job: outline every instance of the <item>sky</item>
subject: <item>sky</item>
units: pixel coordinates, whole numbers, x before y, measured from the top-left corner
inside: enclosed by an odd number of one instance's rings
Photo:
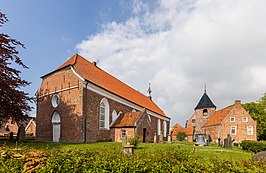
[[[9,22],[1,28],[1,32],[7,33],[25,44],[26,49],[19,49],[22,60],[30,69],[26,70],[22,69],[22,78],[33,83],[24,89],[33,97],[41,82],[40,77],[52,71],[74,54],[78,53],[90,61],[97,61],[98,66],[145,95],[151,81],[152,96],[153,100],[171,119],[171,124],[179,123],[184,126],[185,122],[193,113],[195,107],[203,94],[205,83],[207,87],[207,93],[219,110],[234,103],[238,98],[244,103],[258,100],[266,90],[266,9],[266,1],[258,0],[145,0],[99,0],[95,1],[77,0],[52,1],[54,0],[38,1],[33,0],[21,1],[11,0],[7,1],[0,1],[0,10],[7,15]],[[30,114],[35,115],[35,109]]]

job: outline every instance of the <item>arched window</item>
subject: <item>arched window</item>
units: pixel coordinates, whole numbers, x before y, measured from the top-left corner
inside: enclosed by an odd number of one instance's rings
[[[118,116],[116,111],[114,110],[112,113],[112,123],[114,123]]]
[[[158,126],[157,127],[158,131],[158,135],[160,135],[161,131],[161,122],[159,118],[158,121]]]
[[[51,121],[53,125],[53,142],[59,142],[60,136],[60,131],[61,125],[60,127],[61,120],[60,115],[56,112],[54,112],[52,117],[52,121]]]
[[[133,108],[132,112],[136,112],[135,108],[134,110]]]
[[[103,129],[109,129],[109,104],[106,98],[103,98],[100,103],[100,107],[99,120],[99,128],[101,129],[105,128]]]
[[[207,116],[208,115],[208,111],[209,110],[205,109],[203,111],[203,116]]]
[[[167,135],[167,125],[166,121],[163,121],[163,134],[165,138]]]

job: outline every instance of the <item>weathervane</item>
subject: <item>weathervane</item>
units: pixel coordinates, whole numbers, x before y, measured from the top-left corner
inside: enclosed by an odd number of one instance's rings
[[[149,81],[149,86],[147,92],[148,97],[151,99],[153,97],[151,95],[152,91],[150,85],[151,87],[151,81]]]
[[[204,93],[206,93],[206,83],[204,86]]]

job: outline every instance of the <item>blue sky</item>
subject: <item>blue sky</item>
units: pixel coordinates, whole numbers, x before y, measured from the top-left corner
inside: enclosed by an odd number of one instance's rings
[[[83,39],[98,32],[101,28],[101,23],[114,20],[119,21],[124,21],[130,11],[122,5],[128,2],[120,1],[108,1],[104,0],[90,1],[76,1],[72,0],[58,1],[51,0],[41,1],[30,0],[24,1],[18,1],[11,0],[7,1],[0,1],[0,10],[7,15],[9,22],[6,23],[2,29],[4,33],[7,33],[18,40],[25,44],[26,49],[20,49],[20,56],[25,64],[31,68],[28,70],[22,70],[22,77],[32,83],[29,87],[25,88],[32,96],[37,90],[41,81],[40,77],[54,69],[67,60],[67,58],[78,52],[75,46],[77,44]]]
[[[0,1],[0,10],[7,14],[9,21],[1,30],[24,43],[27,49],[20,49],[20,55],[24,63],[28,65],[31,69],[22,71],[22,77],[33,83],[25,89],[32,95],[37,91],[41,81],[40,76],[50,72],[64,62],[73,54],[78,53],[90,61],[99,61],[98,66],[139,91],[145,94],[148,87],[148,82],[151,81],[153,99],[172,119],[172,124],[179,122],[182,126],[193,113],[194,109],[203,93],[205,84],[207,84],[207,93],[219,110],[234,103],[235,99],[240,99],[243,103],[257,100],[266,90],[266,48],[266,23],[264,19],[266,15],[265,7],[266,1],[256,0],[252,1],[248,0],[168,0],[164,1],[158,0],[118,0],[76,1],[72,0],[58,1],[47,0],[42,2],[33,0],[21,1],[8,0],[10,1]]]

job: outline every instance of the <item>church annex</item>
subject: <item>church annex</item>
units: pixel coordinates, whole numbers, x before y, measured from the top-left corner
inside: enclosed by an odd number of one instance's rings
[[[55,70],[42,77],[42,82],[36,94],[37,100],[36,131],[36,139],[40,141],[69,142],[82,142],[105,141],[121,141],[123,136],[132,137],[136,134],[141,138],[143,142],[148,142],[153,141],[154,134],[163,134],[165,138],[169,131],[170,119],[152,100],[152,99],[135,90],[98,67],[95,62],[90,62],[77,54],[69,59]]]

